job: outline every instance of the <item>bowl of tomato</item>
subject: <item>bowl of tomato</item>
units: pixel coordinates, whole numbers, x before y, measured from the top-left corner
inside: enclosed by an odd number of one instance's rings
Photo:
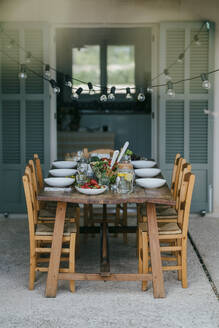
[[[90,180],[82,185],[78,186],[75,186],[75,189],[79,192],[88,195],[96,195],[104,193],[108,188],[106,185],[99,185],[97,181],[94,179],[90,179]]]

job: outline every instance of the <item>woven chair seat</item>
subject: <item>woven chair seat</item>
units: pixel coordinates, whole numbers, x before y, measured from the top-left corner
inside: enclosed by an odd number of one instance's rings
[[[177,234],[181,234],[182,232],[182,230],[180,228],[177,223],[173,222],[161,223],[163,222],[158,222],[158,232],[160,235]],[[148,230],[148,228],[147,223],[140,223],[139,226],[142,231],[147,232]]]
[[[46,235],[47,236],[52,236],[53,234],[54,224],[52,223],[41,223],[36,225],[36,230],[35,235],[42,236]],[[64,228],[64,236],[70,236],[71,233],[75,233],[77,231],[75,223],[71,223],[67,222],[69,223],[65,223]]]
[[[52,208],[44,208],[39,211],[39,220],[41,220],[51,218],[55,218],[56,214],[56,207]],[[66,218],[71,219],[69,218],[74,218],[76,215],[75,211],[75,207],[67,207],[66,212]]]

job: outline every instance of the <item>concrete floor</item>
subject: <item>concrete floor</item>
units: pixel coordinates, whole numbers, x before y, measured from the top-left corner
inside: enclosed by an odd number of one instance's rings
[[[181,289],[181,283],[177,281],[175,272],[165,272],[165,279],[166,299],[153,299],[151,283],[147,292],[140,291],[140,282],[76,282],[76,294],[69,293],[67,282],[60,282],[56,300],[44,298],[46,274],[39,274],[34,291],[28,291],[28,232],[27,221],[23,219],[0,219],[0,328],[15,328],[44,328],[93,327],[97,328],[112,327],[184,328],[206,328],[219,327],[219,304],[207,278],[190,243],[188,247],[188,273],[189,289]],[[190,232],[202,255],[212,276],[218,284],[218,275],[219,263],[218,259],[219,241],[219,219],[191,217]],[[110,237],[110,244],[111,270],[115,272],[137,272],[137,264],[134,234],[129,236],[129,245],[124,245],[121,237],[116,238]],[[81,253],[76,266],[77,271],[86,271],[99,272],[99,237],[95,238],[89,238],[87,244],[81,242]]]

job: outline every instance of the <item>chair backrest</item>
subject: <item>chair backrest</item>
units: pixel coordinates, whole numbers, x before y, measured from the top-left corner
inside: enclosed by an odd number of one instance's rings
[[[28,164],[30,168],[31,172],[31,180],[34,192],[36,196],[36,203],[37,209],[38,211],[40,207],[39,202],[37,199],[37,197],[39,190],[37,180],[36,172],[33,160],[29,160],[29,163]]]
[[[23,177],[22,177],[25,195],[27,211],[28,215],[29,230],[30,238],[30,242],[35,232],[36,216],[36,210],[35,205],[33,201],[33,189],[31,193],[32,186],[31,182],[29,178],[28,174],[26,174],[26,170],[25,169],[25,173]]]
[[[37,181],[39,189],[39,190],[43,189],[44,185],[43,175],[42,171],[41,164],[38,154],[34,154],[34,158],[36,171]]]
[[[172,172],[171,185],[171,192],[173,195],[174,189],[176,178],[177,169],[179,164],[179,159],[180,161],[181,156],[178,152],[175,157],[173,168]]]
[[[177,197],[177,193],[179,180],[180,173],[182,169],[183,164],[186,163],[186,160],[181,157],[179,159],[178,165],[176,170],[176,174],[174,186],[173,191],[173,198],[175,201]]]
[[[178,224],[180,225],[184,237],[187,237],[189,218],[190,211],[192,196],[194,187],[195,179],[195,175],[190,172],[189,172],[184,175],[184,178],[182,182],[182,183],[180,195],[180,206],[178,214]]]
[[[186,162],[187,161],[183,160],[182,163],[181,169],[179,175],[178,184],[177,186],[176,201],[175,209],[178,211],[179,208],[180,194],[182,183],[183,180],[186,173],[191,172],[191,168],[192,168],[191,164]]]

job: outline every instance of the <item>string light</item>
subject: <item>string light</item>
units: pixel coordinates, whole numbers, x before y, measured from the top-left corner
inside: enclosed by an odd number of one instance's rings
[[[168,81],[167,84],[167,96],[172,98],[175,97],[175,92],[173,88],[173,83],[170,81]]]
[[[132,100],[133,98],[132,94],[131,96],[131,91],[130,87],[127,87],[126,90],[126,99],[128,100]]]
[[[209,81],[206,73],[202,73],[201,76],[202,83],[202,87],[205,89],[210,89],[211,87],[211,85]]]
[[[146,87],[148,88],[146,89],[148,93],[153,93],[153,89],[150,85],[150,87]]]
[[[199,46],[201,45],[201,43],[199,39],[198,34],[195,34],[193,39],[196,45]]]
[[[30,51],[28,51],[26,55],[26,59],[25,60],[26,64],[28,64],[32,61],[31,60],[32,55]]]
[[[183,63],[184,55],[184,53],[181,53],[178,57],[177,62],[179,63]]]
[[[52,79],[48,81],[50,82],[50,83],[54,93],[57,94],[61,93],[60,92],[60,88],[57,84],[57,82],[53,79]]]
[[[165,79],[167,82],[172,80],[171,76],[169,75],[169,71],[166,67],[163,72],[165,76]]]
[[[137,98],[139,102],[143,102],[145,100],[145,96],[143,92],[143,90],[144,89],[140,88],[140,91],[137,97]]]
[[[65,80],[64,85],[67,87],[72,88],[72,80],[70,76],[69,75],[65,75]]]
[[[116,87],[114,86],[112,86],[110,92],[110,94],[108,96],[108,100],[113,101],[115,100],[115,93]]]
[[[26,65],[25,64],[21,64],[20,66],[20,70],[18,74],[19,79],[26,79],[27,77],[26,69]]]
[[[80,86],[76,91],[75,93],[73,90],[71,98],[74,100],[78,100],[83,90],[82,86],[81,88]]]
[[[51,77],[50,65],[46,64],[45,66],[45,70],[44,74],[46,78],[50,79]]]
[[[90,82],[88,82],[89,93],[90,95],[94,95],[95,94],[95,90],[93,88],[93,84]]]

